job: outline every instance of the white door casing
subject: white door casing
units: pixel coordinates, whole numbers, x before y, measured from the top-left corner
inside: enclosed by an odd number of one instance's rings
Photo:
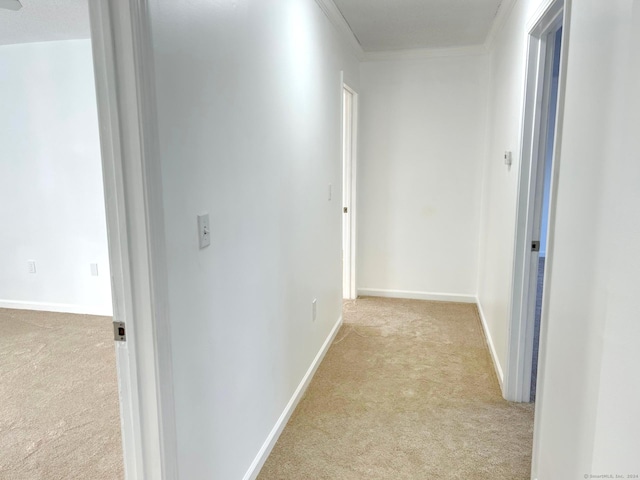
[[[507,401],[528,402],[530,398],[531,375],[534,329],[535,296],[538,262],[538,253],[532,251],[532,241],[538,240],[541,211],[540,197],[545,151],[546,133],[549,111],[549,96],[552,62],[548,60],[553,48],[548,41],[559,28],[563,26],[566,37],[566,9],[564,0],[547,0],[533,17],[527,29],[528,35],[524,115],[522,131],[521,162],[519,181],[514,253],[514,261],[506,370],[503,393]],[[566,41],[562,46],[554,152],[555,160],[561,134],[562,107],[564,100],[564,70],[563,62],[566,57]],[[550,200],[548,236],[553,234],[553,207],[555,195],[555,173],[558,169],[553,165]],[[543,320],[540,337],[541,355],[542,351],[544,324]],[[551,261],[552,247],[549,243],[547,256]],[[541,381],[544,374],[539,368],[538,375]],[[550,268],[546,268],[545,277]],[[543,307],[542,320],[545,312]]]
[[[126,479],[178,479],[168,306],[160,168],[158,159],[153,77],[153,65],[150,47],[149,15],[146,0],[96,0],[89,3],[100,134],[114,309],[114,321],[125,322],[127,341],[116,345],[116,350]]]
[[[341,81],[342,101],[342,141],[343,151],[342,160],[343,184],[342,188],[343,194],[342,204],[343,208],[342,226],[343,278],[343,299],[355,299],[357,295],[356,290],[356,175],[358,94],[343,81]]]

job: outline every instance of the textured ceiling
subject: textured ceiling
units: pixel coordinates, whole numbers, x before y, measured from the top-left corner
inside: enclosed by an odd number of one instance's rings
[[[23,8],[17,11],[12,11],[0,9],[0,45],[10,44],[84,38],[90,38],[90,32],[88,10],[88,0],[21,0]]]
[[[366,52],[372,52],[424,48],[439,48],[478,45],[483,44],[490,30],[502,0],[334,0],[355,35]]]

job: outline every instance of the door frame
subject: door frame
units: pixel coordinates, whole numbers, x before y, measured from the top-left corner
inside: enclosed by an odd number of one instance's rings
[[[536,219],[540,217],[540,204],[536,201],[541,172],[545,172],[540,164],[544,162],[548,116],[550,75],[548,58],[551,48],[547,40],[559,27],[563,28],[555,130],[549,208],[549,222],[547,234],[547,260],[551,259],[553,249],[550,241],[553,234],[554,201],[556,194],[556,180],[564,99],[564,87],[567,28],[568,0],[547,0],[541,6],[528,24],[527,60],[525,79],[524,112],[522,129],[521,164],[519,176],[514,253],[514,259],[506,369],[503,392],[505,399],[518,402],[530,402],[531,374],[534,336],[535,288],[537,284],[538,254],[530,250],[536,229]],[[538,385],[542,384],[543,371],[538,368]],[[550,266],[548,261],[544,274],[546,279]],[[548,286],[544,281],[543,299]],[[541,333],[540,344],[544,341]]]
[[[160,171],[158,156],[152,56],[147,0],[113,1],[88,1],[96,87],[113,298],[114,321],[125,323],[127,342],[116,342],[116,349],[125,475],[128,480],[159,479],[177,479],[177,454],[169,321],[167,298],[168,294]]]
[[[357,213],[356,198],[358,118],[358,93],[344,81],[344,73],[341,73],[341,119],[342,159],[342,189],[343,193],[342,208],[347,208],[347,213],[342,212],[342,246],[346,246],[343,256],[342,287],[344,299],[357,299],[356,278],[356,225]],[[345,91],[352,95],[350,139],[349,145],[346,144],[345,131]]]

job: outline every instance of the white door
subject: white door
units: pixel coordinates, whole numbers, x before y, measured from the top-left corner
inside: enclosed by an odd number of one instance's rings
[[[550,261],[551,251],[547,249],[546,241],[553,226],[546,221],[552,211],[554,193],[553,188],[554,164],[557,145],[557,133],[556,118],[561,107],[563,98],[561,48],[564,6],[564,0],[551,1],[529,31],[529,35],[523,133],[515,240],[515,255],[507,365],[503,394],[508,401],[529,402],[536,387],[537,365],[537,354],[540,326],[544,319],[542,290],[544,271],[540,271],[540,249],[545,252],[546,259]]]
[[[342,244],[343,276],[343,299],[356,299],[355,275],[355,159],[356,106],[357,95],[348,85],[343,85],[343,197]]]

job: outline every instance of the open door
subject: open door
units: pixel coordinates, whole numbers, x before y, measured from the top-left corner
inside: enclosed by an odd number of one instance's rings
[[[343,82],[343,170],[343,210],[342,233],[343,285],[343,299],[353,299],[357,298],[355,278],[355,194],[355,163],[356,141],[357,103],[357,93]]]
[[[547,94],[544,98],[543,110],[545,114],[542,118],[541,147],[538,151],[538,155],[534,203],[534,227],[532,260],[537,262],[532,265],[529,298],[530,309],[527,323],[533,323],[533,336],[530,387],[530,401],[534,403],[536,396],[539,345],[544,288],[544,277],[547,253],[551,187],[551,180],[554,162],[554,150],[556,127],[561,48],[562,44],[562,27],[560,26],[554,33],[553,29],[547,36],[547,50],[545,66],[545,79]]]
[[[547,241],[553,228],[549,221],[554,194],[553,190],[557,139],[557,120],[562,78],[562,41],[564,14],[564,0],[552,1],[529,30],[528,61],[527,66],[522,148],[515,241],[515,256],[507,366],[504,389],[504,395],[507,400],[522,402],[534,401],[538,376],[537,368],[540,332],[544,327],[543,305],[545,266],[552,253]]]

